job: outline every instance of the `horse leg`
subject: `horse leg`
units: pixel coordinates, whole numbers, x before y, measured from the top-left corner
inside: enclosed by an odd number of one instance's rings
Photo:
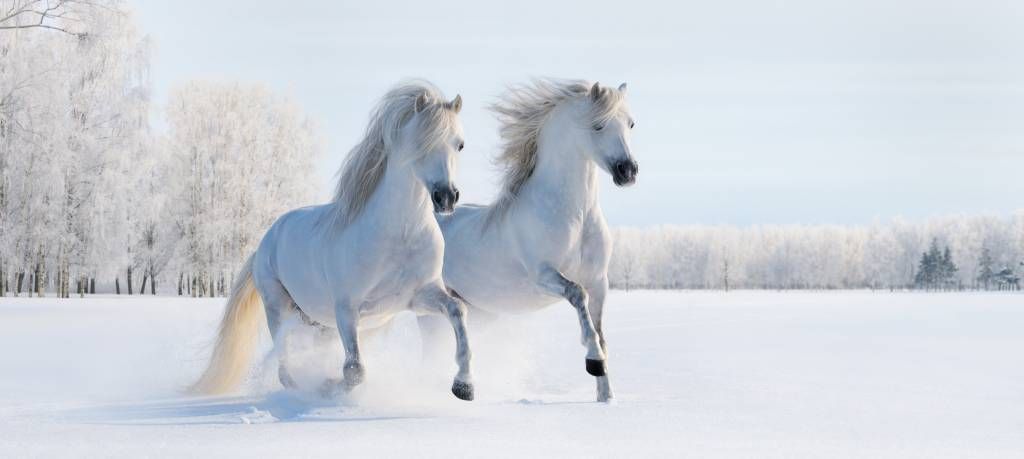
[[[340,338],[346,354],[343,366],[343,381],[329,380],[325,383],[324,389],[325,395],[334,395],[339,386],[346,391],[350,391],[356,386],[363,382],[365,373],[361,362],[359,346],[358,315],[358,306],[342,303],[335,307],[336,322]]]
[[[605,376],[605,357],[598,340],[598,335],[592,322],[588,306],[588,293],[579,284],[568,279],[557,270],[551,267],[543,267],[538,274],[537,279],[540,287],[551,294],[563,297],[576,309],[581,329],[581,342],[587,349],[585,367],[587,372],[595,377]]]
[[[418,291],[414,299],[414,308],[428,311],[439,312],[447,317],[454,331],[456,343],[456,361],[458,365],[458,372],[454,380],[451,390],[456,397],[462,400],[470,401],[474,399],[474,391],[470,366],[471,352],[468,342],[466,320],[467,311],[464,303],[451,295],[442,285],[431,284]]]
[[[448,326],[445,319],[436,313],[436,311],[429,311],[431,313],[417,316],[417,322],[421,338],[422,356],[423,363],[438,364],[441,353],[441,346],[444,342],[443,329]]]
[[[290,333],[288,329],[282,328],[284,321],[292,316],[297,317],[299,312],[292,298],[277,279],[273,279],[256,283],[264,304],[268,325],[273,342],[279,347],[279,363],[278,374],[280,382],[285,388],[293,389],[298,386],[288,370],[288,356],[289,350],[288,341]]]
[[[607,374],[608,349],[606,344],[605,335],[602,328],[604,303],[608,289],[608,283],[607,279],[603,279],[588,286],[587,291],[591,294],[588,305],[595,329],[598,335],[599,344],[605,356],[605,375],[596,377],[597,387],[597,400],[603,402],[608,402],[614,397]]]

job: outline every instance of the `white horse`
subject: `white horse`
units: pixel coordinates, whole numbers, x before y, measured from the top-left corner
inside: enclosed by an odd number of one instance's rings
[[[463,149],[462,127],[457,115],[461,108],[461,96],[447,103],[433,86],[423,82],[398,86],[387,93],[374,112],[364,139],[351,151],[340,172],[336,196],[330,204],[296,209],[280,217],[265,234],[256,252],[246,262],[231,293],[209,366],[192,389],[203,394],[228,392],[245,378],[260,328],[265,320],[277,345],[286,339],[281,324],[290,318],[300,318],[309,325],[336,324],[345,352],[342,380],[333,379],[324,384],[327,393],[350,389],[364,380],[364,368],[360,356],[360,331],[381,326],[402,311],[445,314],[455,331],[458,371],[451,391],[460,399],[473,400],[473,391],[464,304],[450,296],[441,279],[444,242],[433,212],[451,213],[460,194],[452,183],[456,152]],[[283,385],[293,387],[295,383],[288,370],[287,346],[283,346],[278,375]]]
[[[438,217],[446,243],[443,272],[445,283],[468,303],[472,314],[480,310],[495,313],[535,311],[565,298],[577,311],[586,353],[586,371],[597,378],[597,400],[608,401],[613,397],[605,365],[607,350],[602,329],[602,316],[608,285],[608,270],[612,241],[598,201],[598,168],[610,173],[618,187],[633,184],[639,169],[630,152],[630,131],[635,124],[624,101],[626,84],[615,89],[579,81],[541,80],[527,86],[514,87],[492,109],[499,114],[504,151],[497,159],[506,169],[501,196],[490,206],[460,205],[451,216]],[[428,334],[434,326],[429,320],[419,321]]]

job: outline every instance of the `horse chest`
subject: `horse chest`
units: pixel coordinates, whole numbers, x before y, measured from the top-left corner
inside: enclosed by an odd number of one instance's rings
[[[573,226],[568,235],[563,239],[565,250],[555,262],[561,272],[569,278],[575,280],[588,280],[600,276],[607,264],[609,254],[607,248],[609,240],[600,222],[589,220],[578,226]]]
[[[366,313],[381,312],[392,312],[396,309],[406,309],[415,291],[432,280],[440,277],[443,249],[439,242],[439,235],[433,235],[428,231],[421,234],[406,234],[389,239],[380,245],[382,254],[392,268],[379,273],[368,296],[368,303]]]

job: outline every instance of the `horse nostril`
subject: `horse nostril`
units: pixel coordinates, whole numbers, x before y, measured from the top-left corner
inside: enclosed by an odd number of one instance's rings
[[[442,202],[443,196],[441,192],[436,190],[432,193],[432,198],[435,203],[440,203]]]
[[[460,191],[457,189],[455,189],[454,192],[454,201],[456,204],[459,200],[460,196]]]
[[[617,164],[616,168],[618,173],[622,176],[628,176],[630,171],[630,164],[627,162],[621,162]]]

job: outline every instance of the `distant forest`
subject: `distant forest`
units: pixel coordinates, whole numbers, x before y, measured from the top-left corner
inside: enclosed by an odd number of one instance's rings
[[[621,228],[614,230],[615,244],[610,272],[610,282],[613,288],[626,289],[826,289],[1019,290],[1024,258],[1024,210],[1006,218],[987,216],[933,218],[922,222],[913,222],[902,219],[862,226],[802,225],[768,225],[743,228],[728,226],[664,226],[652,228]]]

